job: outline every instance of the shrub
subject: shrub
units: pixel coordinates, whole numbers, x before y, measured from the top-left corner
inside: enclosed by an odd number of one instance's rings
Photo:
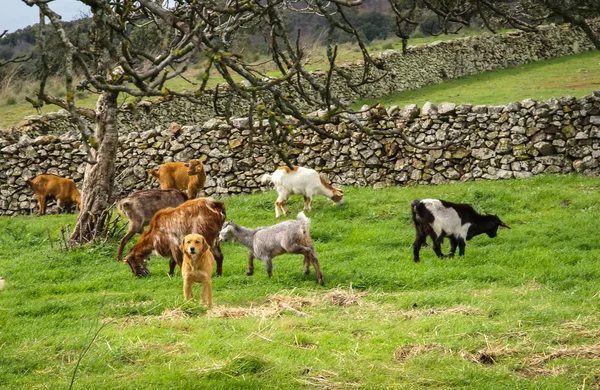
[[[13,95],[11,95],[7,97],[6,101],[6,105],[11,106],[11,105],[15,105],[17,102],[17,100],[15,96]]]

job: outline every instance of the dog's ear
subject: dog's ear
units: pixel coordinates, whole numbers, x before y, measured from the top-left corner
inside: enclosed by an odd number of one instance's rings
[[[181,249],[181,252],[185,253],[185,240],[184,238],[179,246],[180,251]]]

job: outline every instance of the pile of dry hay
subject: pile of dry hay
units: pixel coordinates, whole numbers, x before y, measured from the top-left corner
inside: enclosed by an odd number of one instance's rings
[[[306,306],[313,305],[316,301],[313,299],[280,294],[275,294],[267,297],[267,302],[259,306],[241,307],[214,307],[208,312],[208,316],[212,317],[229,318],[257,317],[266,318],[276,317],[287,311],[299,316],[304,316],[308,315],[301,310]]]
[[[298,316],[307,316],[303,309],[308,306],[316,305],[320,300],[315,298],[292,296],[291,292],[288,294],[275,294],[267,297],[267,302],[259,306],[241,307],[215,307],[207,313],[209,317],[231,318],[256,317],[269,318],[280,316],[283,312],[288,312]],[[346,291],[340,289],[332,290],[321,298],[321,301],[328,302],[338,306],[346,306],[358,304],[360,300],[367,293],[355,293],[350,285],[350,289]]]

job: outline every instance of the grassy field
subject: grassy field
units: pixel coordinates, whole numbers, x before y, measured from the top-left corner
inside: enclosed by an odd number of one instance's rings
[[[392,95],[375,99],[368,99],[356,103],[354,107],[358,108],[363,104],[372,105],[379,102],[386,106],[396,105],[401,106],[413,103],[421,106],[427,101],[437,104],[444,102],[496,105],[506,104],[515,101],[520,101],[527,97],[537,100],[546,100],[552,97],[574,96],[581,97],[600,89],[600,51],[596,50],[580,54],[532,63],[516,67],[491,71]]]
[[[238,244],[224,243],[224,276],[213,280],[214,308],[208,312],[196,302],[183,302],[181,276],[169,279],[167,259],[151,258],[149,278],[134,278],[128,267],[114,261],[117,241],[62,253],[57,247],[60,226],[75,221],[75,215],[0,218],[0,273],[7,285],[0,293],[0,387],[14,389],[67,388],[82,352],[74,388],[223,388],[377,388],[564,389],[600,387],[599,243],[596,234],[600,229],[600,179],[571,176],[548,176],[525,180],[466,183],[428,187],[385,188],[381,190],[346,188],[346,204],[334,207],[325,199],[315,199],[311,229],[325,278],[325,288],[316,284],[314,273],[302,275],[302,257],[287,255],[274,259],[274,277],[269,280],[260,261],[253,277],[245,277],[246,251]],[[467,244],[465,258],[436,259],[430,246],[422,250],[421,263],[412,262],[411,246],[414,235],[408,206],[414,198],[436,197],[473,204],[478,211],[498,214],[513,229],[500,231],[498,237],[478,236]],[[274,191],[264,194],[226,198],[229,219],[250,227],[274,224]],[[294,198],[289,207],[295,213],[301,209],[302,199]]]

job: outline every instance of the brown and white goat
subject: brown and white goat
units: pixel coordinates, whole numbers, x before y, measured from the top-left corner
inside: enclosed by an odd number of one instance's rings
[[[312,197],[316,195],[323,195],[330,199],[336,204],[342,204],[344,200],[344,195],[343,190],[333,187],[319,175],[317,171],[309,168],[294,166],[293,170],[286,166],[282,166],[270,175],[266,173],[261,179],[262,183],[272,182],[278,193],[278,197],[275,203],[275,210],[277,218],[289,212],[286,206],[287,201],[290,195],[299,194],[304,196],[304,211],[312,211]]]
[[[411,209],[416,235],[413,245],[414,262],[419,262],[419,251],[429,235],[433,241],[433,249],[438,257],[453,257],[458,246],[460,256],[464,256],[466,245],[465,241],[484,233],[493,239],[497,234],[498,227],[510,228],[496,216],[490,214],[482,215],[478,214],[469,204],[458,204],[437,199],[414,200]],[[443,255],[441,247],[444,237],[449,237],[451,244],[449,255]]]
[[[129,223],[128,231],[122,239],[121,239],[117,254],[117,259],[121,260],[123,250],[126,244],[135,234],[143,232],[145,226],[148,225],[151,219],[159,210],[171,207],[176,207],[182,204],[188,199],[185,193],[179,190],[171,189],[152,189],[134,192],[127,197],[118,201],[117,208],[127,216]]]
[[[130,266],[133,273],[139,276],[150,274],[147,267],[148,258],[153,251],[163,257],[170,257],[169,265],[170,269],[169,274],[173,275],[176,264],[182,266],[182,253],[179,246],[184,237],[189,234],[196,233],[203,236],[210,246],[217,265],[217,275],[222,275],[223,256],[218,238],[226,216],[225,207],[223,203],[210,198],[197,198],[186,202],[175,208],[169,208],[158,211],[151,220],[148,229],[141,234],[137,242],[130,250],[124,260]]]
[[[58,205],[59,211],[69,212],[74,203],[81,210],[81,196],[73,180],[50,174],[43,174],[37,176],[31,180],[26,181],[35,194],[40,210],[40,215],[44,215],[46,211],[46,202],[51,199],[55,199]]]
[[[149,174],[159,180],[161,189],[172,189],[187,190],[188,199],[195,199],[199,190],[203,188],[206,180],[206,174],[203,162],[206,160],[206,155],[199,159],[191,159],[188,163],[178,162],[168,162],[160,166],[159,170],[150,169]]]

